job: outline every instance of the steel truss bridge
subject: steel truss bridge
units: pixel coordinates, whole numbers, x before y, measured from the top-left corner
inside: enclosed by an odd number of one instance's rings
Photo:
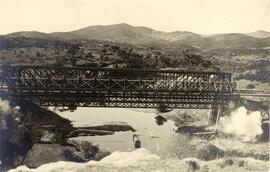
[[[168,70],[155,70],[99,68],[77,67],[37,66],[22,66],[10,65],[1,67],[1,81],[0,79],[1,89],[0,96],[10,99],[16,102],[31,101],[41,106],[50,106],[76,108],[77,107],[112,107],[135,108],[154,108],[162,106],[169,108],[198,109],[211,109],[226,105],[231,100],[235,98],[236,84],[233,82],[231,73],[213,72],[208,72]]]

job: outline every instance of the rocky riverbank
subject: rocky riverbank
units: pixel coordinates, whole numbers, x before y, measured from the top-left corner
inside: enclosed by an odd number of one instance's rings
[[[0,118],[1,122],[0,129],[0,158],[1,162],[0,167],[1,171],[5,171],[11,168],[14,168],[21,165],[25,165],[30,168],[34,168],[46,163],[61,161],[85,162],[91,160],[99,160],[109,154],[109,152],[101,150],[97,147],[87,142],[75,142],[68,139],[72,137],[103,135],[110,135],[117,131],[135,131],[131,126],[123,124],[111,125],[108,124],[99,126],[85,127],[78,127],[80,128],[73,127],[70,120],[61,117],[48,109],[42,108],[30,102],[25,102],[16,107],[11,107],[8,101],[1,100],[0,107]]]
[[[210,111],[204,110],[200,110],[196,111],[192,110],[174,110],[170,112],[164,113],[161,115],[166,119],[175,121],[177,128],[176,132],[180,134],[184,134],[191,138],[190,144],[196,145],[196,149],[200,149],[198,156],[194,153],[193,157],[207,161],[219,158],[233,159],[238,158],[253,158],[257,160],[269,161],[269,106],[265,103],[252,100],[245,100],[244,106],[228,111],[221,116],[218,126],[207,126],[207,116]],[[235,117],[231,117],[236,113]]]

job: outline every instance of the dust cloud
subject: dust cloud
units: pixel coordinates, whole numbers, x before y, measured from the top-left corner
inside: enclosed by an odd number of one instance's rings
[[[226,116],[221,118],[220,121],[220,125],[219,130],[227,134],[231,134],[235,136],[245,142],[255,142],[257,137],[263,133],[263,131],[261,127],[262,125],[262,117],[261,112],[257,111],[249,112],[248,111],[245,107],[239,107],[239,108],[232,112],[230,116]]]

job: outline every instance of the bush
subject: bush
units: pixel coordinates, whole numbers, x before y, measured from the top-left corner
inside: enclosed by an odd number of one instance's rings
[[[208,161],[224,157],[224,151],[220,149],[213,145],[210,145],[208,146],[204,149],[199,152],[198,158],[205,161]]]
[[[187,163],[189,166],[189,171],[195,171],[200,169],[200,168],[197,162],[195,161],[189,160],[191,161],[187,161]]]
[[[240,160],[238,163],[239,168],[240,167],[244,167],[246,163],[244,160]]]
[[[248,89],[254,89],[256,87],[252,84],[249,84],[245,87]]]
[[[52,142],[55,143],[62,144],[66,144],[67,138],[66,139],[66,134],[64,133],[65,132],[59,129],[55,129],[53,139],[52,137]]]
[[[233,165],[234,163],[235,162],[231,159],[225,159],[224,161],[224,165],[229,166]]]
[[[65,150],[64,149],[63,156],[67,159],[65,160],[76,162],[85,162],[85,160],[78,156],[73,154],[71,150],[69,149]]]
[[[95,146],[88,142],[84,141],[82,142],[81,143],[79,147],[80,151],[84,154],[84,158],[88,160],[90,160],[94,159],[95,155],[97,154],[99,150],[98,147]]]

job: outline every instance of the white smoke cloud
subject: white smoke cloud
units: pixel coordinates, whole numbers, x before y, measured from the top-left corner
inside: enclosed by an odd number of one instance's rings
[[[238,138],[245,142],[252,142],[256,141],[256,137],[262,134],[263,132],[262,128],[261,127],[262,123],[261,121],[262,119],[261,112],[258,111],[250,112],[244,107],[239,107],[239,108],[232,112],[230,116],[226,116],[221,118],[220,120],[221,124],[219,128],[222,132],[229,134],[235,135]]]
[[[16,106],[12,108],[10,105],[9,101],[8,100],[4,100],[0,99],[0,129],[7,129],[7,116],[10,116],[11,115],[14,120],[15,120],[18,125],[21,121],[22,114],[19,112],[20,108],[19,106]]]
[[[11,108],[9,102],[10,101],[0,99],[0,112],[4,113],[5,114],[10,112]]]

